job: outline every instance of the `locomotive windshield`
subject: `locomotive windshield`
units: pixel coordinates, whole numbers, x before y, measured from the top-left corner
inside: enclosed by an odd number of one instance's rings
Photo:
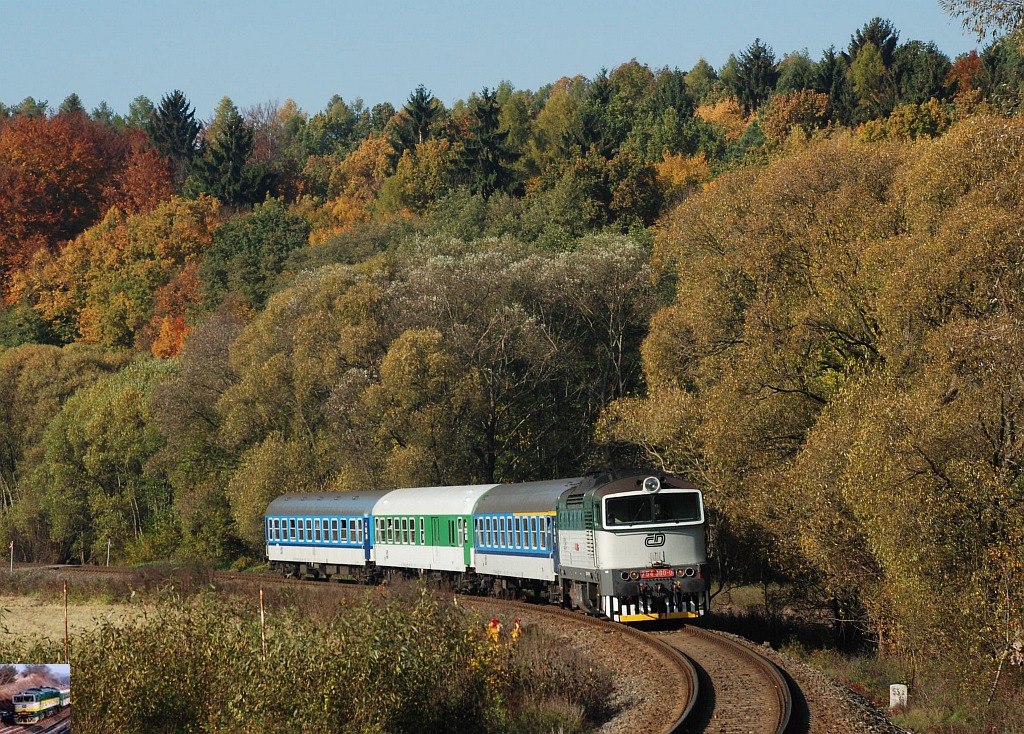
[[[633,495],[608,498],[605,503],[605,526],[614,526],[684,522],[700,522],[702,518],[698,492],[664,492],[653,494]]]

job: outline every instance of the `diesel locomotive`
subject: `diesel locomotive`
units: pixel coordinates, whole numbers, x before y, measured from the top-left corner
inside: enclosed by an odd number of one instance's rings
[[[704,507],[699,488],[667,474],[641,470],[621,470],[577,478],[521,483],[282,495],[270,503],[265,514],[266,554],[272,566],[284,574],[374,582],[390,574],[429,575],[447,580],[461,592],[513,597],[527,591],[561,605],[622,622],[698,617],[709,609]]]
[[[70,704],[70,690],[50,687],[36,687],[23,690],[13,696],[12,701],[14,708],[15,721],[19,724],[34,724],[47,717],[58,713]]]

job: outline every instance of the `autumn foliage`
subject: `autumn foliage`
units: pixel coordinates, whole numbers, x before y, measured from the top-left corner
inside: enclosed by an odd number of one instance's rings
[[[169,194],[167,167],[139,135],[125,137],[79,113],[63,113],[48,117],[17,116],[0,124],[0,273],[6,285],[11,272],[27,264],[34,253],[44,249],[55,254],[68,241],[102,218],[110,206],[119,205],[130,210],[139,210],[153,205]]]
[[[853,641],[912,666],[975,672],[987,681],[1013,656],[1024,626],[1024,431],[1022,258],[1024,42],[1010,36],[952,61],[931,44],[899,41],[890,23],[875,18],[843,50],[789,55],[780,63],[760,41],[718,71],[702,60],[689,72],[631,62],[593,77],[567,77],[534,92],[503,83],[448,108],[420,85],[401,109],[333,98],[315,115],[287,102],[240,111],[226,98],[203,134],[182,92],[160,112],[139,102],[133,119],[91,119],[80,110],[51,114],[28,100],[0,123],[0,542],[15,538],[22,560],[95,562],[110,537],[116,560],[196,559],[226,565],[260,558],[263,509],[281,491],[530,480],[644,462],[689,476],[702,487],[714,519],[710,542],[721,584],[782,582],[835,628],[837,645]],[[152,140],[179,128],[174,173]]]

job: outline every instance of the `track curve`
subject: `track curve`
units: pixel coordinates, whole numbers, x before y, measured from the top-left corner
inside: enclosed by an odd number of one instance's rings
[[[659,638],[682,652],[692,660],[698,671],[698,680],[704,687],[701,696],[701,712],[691,719],[688,730],[716,734],[737,734],[751,732],[770,734],[791,734],[802,729],[802,725],[793,718],[793,693],[788,682],[775,664],[749,647],[720,634],[693,627],[687,627],[682,630],[660,634]]]

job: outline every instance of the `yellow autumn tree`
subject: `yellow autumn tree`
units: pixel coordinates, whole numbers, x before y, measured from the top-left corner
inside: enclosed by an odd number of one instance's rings
[[[734,97],[727,97],[717,101],[699,106],[695,111],[695,115],[722,131],[727,140],[734,142],[740,138],[746,129],[750,121],[745,113],[742,105]]]
[[[390,141],[384,137],[371,135],[330,172],[329,191],[338,193],[324,204],[323,211],[327,216],[317,219],[310,237],[311,244],[319,244],[356,223],[369,221],[372,215],[372,206],[386,179],[394,173],[396,152]]]
[[[404,151],[397,165],[395,174],[385,181],[378,200],[378,210],[384,212],[408,211],[420,214],[426,213],[430,206],[448,191],[448,181],[453,167],[457,161],[459,147],[455,146],[448,140],[428,139],[411,150]]]
[[[162,318],[186,317],[186,312],[199,306],[200,296],[197,279],[180,277],[183,271],[196,269],[195,263],[212,244],[214,231],[221,222],[219,201],[203,195],[198,200],[171,199],[150,212],[128,216],[114,209],[102,221],[69,243],[59,255],[38,256],[20,277],[18,286],[42,318],[54,325],[57,332],[67,340],[116,347],[136,345],[146,349],[163,327]],[[162,321],[145,328],[158,310]],[[158,301],[166,302],[167,308],[158,308]]]
[[[674,203],[682,200],[703,183],[709,180],[711,176],[710,167],[703,152],[696,155],[687,157],[680,153],[672,155],[666,150],[663,160],[654,164],[658,184],[662,188],[666,203]]]

